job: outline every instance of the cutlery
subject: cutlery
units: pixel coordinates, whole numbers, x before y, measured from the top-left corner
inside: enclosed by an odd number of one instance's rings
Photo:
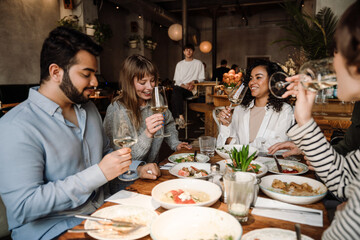
[[[279,172],[280,173],[284,172],[283,171],[281,165],[279,163],[278,159],[276,155],[273,155],[275,161]]]
[[[198,161],[196,159],[197,154],[197,150],[195,150],[194,155],[194,162]]]
[[[108,229],[70,229],[66,232],[73,233],[77,233],[92,232],[102,232],[106,230],[112,231],[114,230],[110,228]]]
[[[301,231],[300,224],[295,224],[295,226],[296,236],[297,240],[301,240]]]
[[[321,215],[321,213],[319,212],[310,211],[304,210],[288,209],[277,208],[267,207],[260,207],[256,206],[251,208],[255,209],[272,210],[287,212],[290,212],[302,214],[306,214]]]
[[[85,219],[97,221],[99,222],[100,221],[110,223],[114,226],[119,227],[141,227],[144,225],[140,224],[132,223],[131,222],[115,220],[107,218],[93,216],[85,215],[75,215],[75,217]]]

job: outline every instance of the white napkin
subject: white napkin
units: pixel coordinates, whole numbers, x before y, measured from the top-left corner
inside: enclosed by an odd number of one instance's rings
[[[128,191],[124,190],[121,190],[113,195],[104,201],[106,201],[126,205],[139,206],[154,210],[155,210],[160,207],[160,204],[159,204],[153,200],[151,196],[141,194]]]
[[[172,163],[166,163],[165,165],[161,166],[160,167],[161,170],[168,170],[176,164]]]
[[[323,211],[314,209],[302,207],[295,205],[285,203],[275,200],[259,197],[258,196],[255,206],[252,211],[252,215],[256,215],[283,220],[304,224],[310,225],[312,226],[323,227]],[[321,214],[317,215],[306,213],[298,213],[282,211],[274,210],[268,210],[257,208],[255,207],[267,207],[285,209],[301,210],[314,212],[318,212]]]

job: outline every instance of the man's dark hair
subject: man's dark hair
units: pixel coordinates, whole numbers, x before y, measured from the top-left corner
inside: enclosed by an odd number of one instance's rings
[[[194,45],[189,43],[185,45],[184,44],[183,51],[186,49],[193,49],[191,50],[195,51]]]
[[[56,64],[60,67],[66,71],[75,63],[75,55],[81,50],[85,50],[94,56],[98,56],[102,50],[101,46],[97,44],[88,36],[76,30],[64,27],[57,27],[56,29],[52,30],[49,34],[48,38],[44,41],[41,52],[40,61],[41,75],[40,84],[47,80],[49,76],[49,66],[52,64]]]
[[[222,61],[221,59],[221,65],[226,65],[227,64],[227,60],[223,59]]]

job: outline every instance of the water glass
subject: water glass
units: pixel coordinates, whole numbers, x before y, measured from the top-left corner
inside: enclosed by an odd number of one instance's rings
[[[248,214],[250,206],[254,199],[256,188],[255,188],[257,180],[255,175],[251,173],[243,172],[234,172],[232,173],[228,172],[224,177],[224,182],[228,212],[236,218],[240,222],[246,222],[248,219]]]
[[[216,143],[216,139],[215,137],[207,136],[203,136],[199,137],[199,142],[200,150],[201,154],[208,155],[206,156],[213,157],[214,155]]]

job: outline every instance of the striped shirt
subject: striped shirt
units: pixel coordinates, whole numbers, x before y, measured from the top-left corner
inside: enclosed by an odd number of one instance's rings
[[[345,157],[337,153],[331,146],[324,136],[320,129],[313,119],[303,126],[295,125],[288,130],[288,135],[292,140],[305,154],[315,169],[318,175],[332,193],[338,197],[344,200],[348,199],[344,210],[336,212],[335,218],[331,225],[323,234],[323,239],[360,239],[360,179],[358,174],[360,166],[360,148],[349,153]]]

